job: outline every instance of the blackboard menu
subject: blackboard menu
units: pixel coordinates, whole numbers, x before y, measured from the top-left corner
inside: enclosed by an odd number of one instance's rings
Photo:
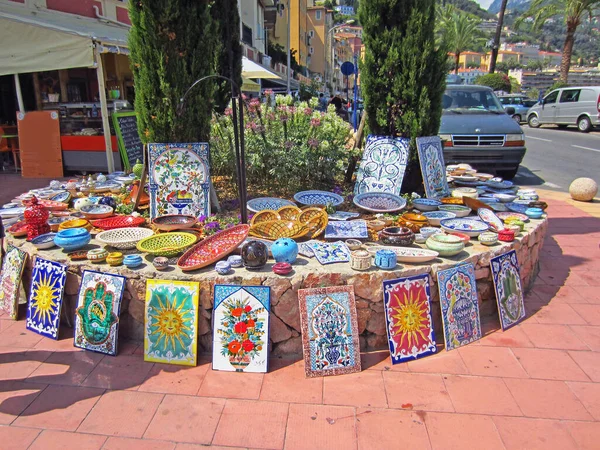
[[[143,144],[139,136],[137,125],[137,117],[135,112],[122,112],[113,114],[113,123],[118,139],[119,149],[123,162],[124,170],[129,171],[139,158],[140,163],[144,161],[143,152]]]

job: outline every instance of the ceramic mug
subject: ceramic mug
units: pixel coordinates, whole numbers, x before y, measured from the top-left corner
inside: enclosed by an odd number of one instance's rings
[[[366,250],[356,250],[351,253],[351,269],[356,270],[362,271],[363,270],[368,270],[371,266],[371,261],[372,255]]]

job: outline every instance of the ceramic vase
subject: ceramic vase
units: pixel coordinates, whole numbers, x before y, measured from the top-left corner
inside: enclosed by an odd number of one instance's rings
[[[269,252],[267,247],[264,243],[255,240],[251,240],[245,244],[242,248],[241,254],[245,268],[249,270],[256,270],[264,267],[267,261]]]

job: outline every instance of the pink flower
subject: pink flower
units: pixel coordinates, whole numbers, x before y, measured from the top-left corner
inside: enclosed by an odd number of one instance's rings
[[[311,147],[315,148],[319,146],[319,140],[315,138],[310,138],[308,141],[308,145]]]
[[[308,107],[304,109],[304,114],[309,116],[312,115],[312,111],[313,112],[311,108]]]
[[[232,114],[232,109],[228,107],[227,107],[224,112],[226,116],[231,116]]]
[[[310,122],[311,124],[311,126],[317,127],[321,125],[321,120],[318,118],[312,118]]]

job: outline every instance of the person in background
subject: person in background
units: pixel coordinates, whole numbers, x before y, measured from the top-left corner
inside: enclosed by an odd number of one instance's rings
[[[326,111],[328,106],[328,102],[325,96],[324,97],[324,93],[320,93],[319,96],[319,109],[322,111]]]

